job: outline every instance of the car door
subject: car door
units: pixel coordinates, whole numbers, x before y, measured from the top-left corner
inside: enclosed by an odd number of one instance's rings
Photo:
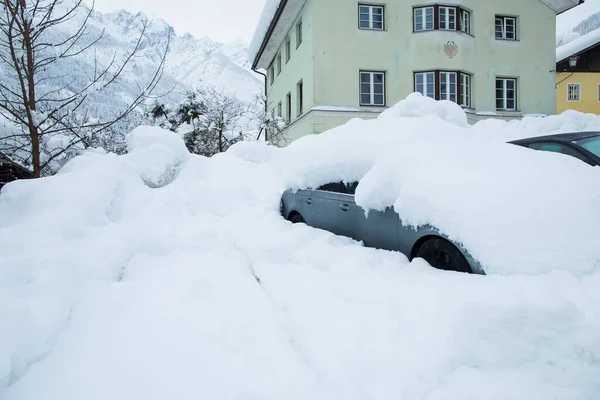
[[[341,182],[336,183],[330,183],[313,190],[306,190],[302,191],[303,209],[303,217],[306,224],[312,227],[329,231],[335,234],[340,234],[340,225],[338,219],[338,213],[340,200],[339,195],[346,191],[345,185]]]
[[[363,242],[365,246],[370,247],[387,250],[398,250],[398,231],[399,217],[391,207],[383,211],[370,210],[367,214],[364,209],[355,203],[354,193],[358,183],[354,182],[347,185],[348,193],[340,204],[339,218],[340,224],[344,228],[345,235]]]
[[[340,234],[351,238],[360,241],[362,240],[362,227],[365,221],[364,209],[357,205],[354,198],[354,191],[356,183],[346,185],[346,193],[339,196],[339,203],[337,212],[338,214],[338,219]]]
[[[362,227],[361,235],[366,246],[380,249],[398,251],[398,233],[399,217],[392,207],[388,207],[385,211],[370,210],[366,217]]]

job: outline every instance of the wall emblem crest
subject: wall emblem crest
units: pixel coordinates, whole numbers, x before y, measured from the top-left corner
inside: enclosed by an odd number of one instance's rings
[[[458,47],[455,43],[454,41],[448,41],[444,46],[444,51],[445,55],[451,59],[455,57],[457,55],[458,51]]]

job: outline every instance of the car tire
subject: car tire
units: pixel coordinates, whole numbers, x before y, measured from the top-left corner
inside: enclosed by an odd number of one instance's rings
[[[296,213],[292,215],[289,220],[293,223],[303,223],[305,222],[301,215]]]
[[[466,259],[456,246],[447,240],[437,237],[429,239],[422,244],[416,252],[416,256],[425,260],[433,267],[437,269],[467,273],[472,273],[471,267]]]

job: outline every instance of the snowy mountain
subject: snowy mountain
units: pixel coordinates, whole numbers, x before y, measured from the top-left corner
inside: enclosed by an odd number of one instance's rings
[[[600,11],[591,15],[574,27],[572,32],[576,32],[582,35],[586,34],[596,29],[600,28]]]
[[[262,93],[262,81],[260,75],[252,72],[246,60],[247,48],[241,43],[224,44],[207,38],[195,38],[188,34],[177,36],[173,27],[163,20],[155,18],[147,29],[139,50],[119,79],[118,83],[96,93],[88,100],[86,112],[95,115],[118,112],[127,106],[152,78],[160,65],[165,49],[169,46],[164,74],[159,85],[152,95],[162,95],[160,101],[168,105],[181,102],[185,89],[209,85],[244,102],[249,102]],[[86,40],[90,41],[100,36],[106,36],[89,50],[76,57],[61,60],[54,71],[48,72],[39,89],[46,93],[65,88],[72,93],[88,85],[94,71],[109,64],[113,58],[118,65],[135,46],[140,34],[144,20],[150,20],[142,13],[131,13],[124,10],[105,14],[94,12],[87,24]],[[85,17],[86,10],[80,9],[77,16],[48,33],[48,40],[55,43],[75,33]],[[11,79],[0,67],[0,78],[5,80]]]
[[[176,34],[174,28],[161,19],[150,21],[144,14],[121,11],[104,14],[80,7],[75,0],[66,0],[57,4],[55,15],[70,15],[57,25],[36,27],[41,32],[37,43],[48,43],[48,46],[37,46],[35,60],[45,60],[42,68],[37,68],[35,77],[36,107],[34,112],[41,129],[46,129],[40,142],[42,159],[53,162],[49,170],[58,170],[64,162],[78,151],[71,146],[81,143],[119,153],[125,151],[125,134],[141,124],[152,123],[145,114],[158,102],[166,105],[165,110],[172,110],[187,98],[187,91],[201,89],[203,93],[214,93],[213,97],[224,96],[245,110],[262,110],[258,97],[262,94],[263,85],[260,75],[253,73],[247,61],[247,48],[241,43],[222,44],[205,37],[199,39],[187,34],[180,36]],[[9,125],[0,130],[0,150],[27,166],[32,165],[33,153],[29,135],[22,132],[22,126],[15,126],[10,116],[23,114],[23,98],[19,94],[20,76],[9,61],[8,47],[4,46],[0,51],[0,81],[5,86],[1,97],[17,111],[2,112],[2,125]],[[255,131],[257,122],[248,116],[236,122],[236,131],[238,135]],[[100,132],[93,132],[95,126],[107,126]],[[162,71],[160,83],[155,84],[158,71]],[[77,133],[61,126],[79,127]],[[53,130],[49,127],[54,123],[62,128]],[[37,18],[36,9],[32,7],[32,18]],[[128,114],[132,104],[139,106]],[[75,36],[81,39],[70,43]]]
[[[170,38],[169,49],[165,71],[165,79],[169,81],[176,81],[179,87],[184,86],[194,87],[205,84],[217,87],[227,93],[234,96],[243,101],[251,101],[262,92],[262,81],[260,76],[251,71],[246,55],[247,49],[243,43],[237,42],[226,44],[214,41],[207,37],[197,38],[187,33],[179,37],[172,26],[162,19],[155,19],[152,23],[147,33],[143,49],[143,62],[156,66],[165,47],[167,37]],[[111,45],[123,47],[130,46],[133,39],[139,31],[141,20],[147,18],[141,13],[135,14],[122,10],[118,12],[108,14],[94,13],[94,25],[105,28],[113,40]],[[141,62],[137,59],[136,64]]]
[[[157,65],[160,56],[165,47],[167,37],[170,37],[169,50],[166,66],[166,76],[168,80],[175,80],[181,85],[194,87],[203,84],[208,84],[219,88],[243,101],[251,101],[262,92],[262,82],[260,76],[251,71],[246,55],[247,49],[243,43],[237,42],[226,44],[214,41],[207,37],[197,38],[187,33],[179,37],[175,32],[174,28],[162,19],[153,20],[147,34],[143,49],[146,56],[144,62],[150,61],[151,65]],[[112,45],[131,46],[132,39],[140,30],[140,21],[146,17],[141,13],[133,14],[123,10],[108,14],[94,13],[94,23],[99,27],[104,27],[114,40]]]
[[[600,28],[600,0],[587,0],[586,2],[562,14],[557,17],[557,46],[563,45],[571,41],[596,29]]]
[[[582,21],[573,28],[570,32],[566,33],[561,36],[557,38],[557,46],[559,47],[600,28],[600,11],[591,15]]]

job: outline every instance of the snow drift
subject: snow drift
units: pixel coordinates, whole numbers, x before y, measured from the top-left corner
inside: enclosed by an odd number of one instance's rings
[[[429,104],[435,114],[404,116],[414,105],[404,103],[377,121],[354,121],[322,135],[302,139],[283,150],[260,143],[238,143],[226,153],[208,159],[187,154],[179,139],[169,132],[141,127],[128,140],[130,153],[121,157],[93,150],[73,160],[56,177],[9,183],[0,195],[0,399],[36,399],[226,398],[231,399],[508,399],[591,399],[599,393],[600,271],[593,263],[599,220],[598,171],[566,156],[535,152],[505,144],[498,138],[515,130],[535,135],[568,123],[546,126],[547,121],[495,125],[494,130],[463,126],[450,110]],[[284,188],[309,186],[337,178],[362,179],[356,199],[367,208],[393,203],[409,224],[435,222],[475,249],[491,266],[488,277],[433,270],[418,258],[410,264],[402,254],[364,248],[352,240],[282,220],[278,213],[279,195]],[[499,250],[501,246],[517,246],[506,255]],[[579,119],[581,115],[566,115],[557,119]]]
[[[282,171],[286,188],[302,189],[340,180],[360,182],[356,190],[356,202],[367,211],[371,209],[382,210],[393,205],[403,222],[409,226],[431,225],[463,245],[491,274],[540,273],[563,269],[582,274],[600,270],[600,187],[600,170],[569,156],[526,149],[497,140],[503,135],[503,131],[487,132],[493,124],[482,124],[486,129],[468,127],[459,116],[460,108],[454,104],[447,104],[417,95],[412,95],[374,120],[356,120],[318,136],[299,140],[280,153],[282,160],[275,169]],[[520,122],[520,133],[531,130],[532,120]],[[547,130],[548,120],[538,119],[538,126]],[[510,131],[514,123],[498,125]],[[423,113],[424,117],[411,117]]]

